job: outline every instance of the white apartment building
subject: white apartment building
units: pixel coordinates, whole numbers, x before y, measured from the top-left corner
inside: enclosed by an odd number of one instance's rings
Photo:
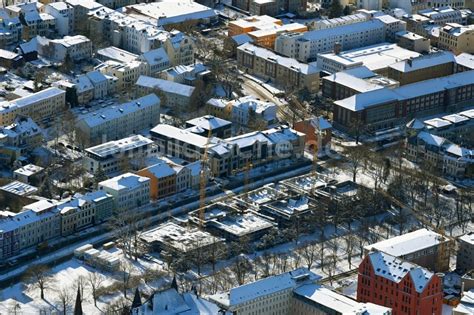
[[[169,68],[171,65],[169,58],[164,48],[161,47],[156,49],[151,50],[140,55],[139,60],[145,63],[146,67],[146,73],[144,74],[154,77],[156,77],[158,73]]]
[[[418,11],[418,14],[429,18],[431,24],[435,24],[441,26],[445,25],[447,23],[454,23],[463,24],[463,16],[460,10],[457,10],[450,7],[442,7],[440,8],[431,8],[423,10]]]
[[[147,68],[146,64],[140,61],[136,60],[123,63],[117,61],[111,60],[107,60],[102,64],[96,67],[97,70],[106,75],[116,78],[116,87],[117,91],[130,90],[141,75],[147,73]]]
[[[66,105],[65,95],[65,91],[55,87],[52,87],[36,93],[11,101],[7,101],[0,103],[0,125],[9,125],[13,123],[16,117],[20,115],[30,117],[37,122],[44,122],[48,121],[56,115],[64,110]]]
[[[87,26],[88,14],[93,11],[102,7],[101,4],[92,0],[65,0],[64,2],[73,8],[73,30],[76,32],[85,30]]]
[[[82,132],[87,144],[92,144],[103,143],[112,140],[117,140],[123,138],[132,134],[136,134],[143,129],[150,128],[160,122],[160,99],[154,94],[150,94],[129,102],[106,107],[98,111],[79,115],[77,118],[77,126]]]
[[[74,36],[66,36],[61,39],[46,40],[44,39],[39,41],[39,50],[40,54],[52,59],[60,62],[65,61],[67,56],[74,61],[80,61],[86,59],[92,58],[92,43],[87,37],[80,35],[76,35]]]
[[[65,36],[71,34],[74,30],[74,7],[66,2],[51,2],[42,7],[41,11],[49,14],[56,19],[56,29],[59,36]]]
[[[83,161],[84,168],[93,175],[101,170],[106,174],[117,172],[120,172],[122,167],[121,163],[132,161],[138,163],[157,154],[157,149],[153,141],[140,135],[135,135],[129,137],[114,141],[109,142],[85,149],[86,156]],[[138,164],[137,168],[141,166]]]
[[[134,209],[148,204],[150,200],[150,178],[139,176],[132,173],[126,173],[121,175],[99,183],[99,189],[107,192],[113,197],[115,204],[115,208],[118,213]]]
[[[21,212],[15,215],[17,236],[19,243],[19,249],[21,250],[36,245],[53,238],[60,236],[61,217],[59,212],[56,207],[57,206],[57,202],[53,200],[42,200],[26,206],[25,206]]]
[[[162,104],[164,106],[172,108],[184,107],[188,105],[195,89],[194,87],[161,79],[141,75],[136,82],[136,95],[139,96],[154,92],[159,91],[165,95],[166,100],[166,104]]]
[[[317,54],[329,52],[334,50],[338,51],[352,49],[380,43],[392,36],[394,37],[396,32],[405,30],[405,23],[401,21],[383,14],[371,20],[324,29],[306,32],[302,34],[298,33],[288,33],[280,35],[275,42],[275,51],[285,56],[293,58],[303,62],[313,61],[317,59]]]

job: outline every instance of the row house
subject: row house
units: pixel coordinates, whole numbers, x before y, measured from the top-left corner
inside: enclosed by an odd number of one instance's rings
[[[30,117],[35,121],[41,123],[49,121],[59,113],[65,109],[66,103],[65,97],[66,93],[65,91],[55,87],[51,87],[46,89],[24,97],[10,101],[5,101],[0,104],[0,125],[9,125],[13,123],[18,116],[23,116]]]
[[[301,89],[305,88],[314,93],[319,90],[319,69],[313,64],[307,64],[299,62],[293,58],[289,58],[278,55],[271,51],[254,45],[249,43],[245,43],[237,48],[237,63],[242,70],[248,73],[257,75],[272,81],[285,88],[292,89]]]
[[[146,177],[141,176],[131,173],[126,173],[107,180],[103,181],[98,184],[99,189],[111,195],[114,201],[115,212],[120,213],[149,204],[150,200],[150,179]]]

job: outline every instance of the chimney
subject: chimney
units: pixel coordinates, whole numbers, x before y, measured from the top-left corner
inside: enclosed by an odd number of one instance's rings
[[[412,66],[412,58],[409,58],[407,61],[408,64],[411,68]]]
[[[334,45],[334,54],[336,54],[337,55],[341,53],[342,49],[342,45],[338,42],[337,41]]]

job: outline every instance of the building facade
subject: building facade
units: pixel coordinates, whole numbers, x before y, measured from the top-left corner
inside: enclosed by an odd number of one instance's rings
[[[130,173],[126,173],[99,183],[99,189],[106,192],[111,195],[114,201],[114,208],[117,213],[121,213],[147,205],[150,200],[150,179]]]

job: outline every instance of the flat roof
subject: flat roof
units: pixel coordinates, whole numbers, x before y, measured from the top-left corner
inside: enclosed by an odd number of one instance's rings
[[[369,250],[375,249],[397,257],[404,256],[411,253],[420,251],[427,248],[437,245],[448,240],[439,234],[424,228],[398,236],[373,244],[365,246],[365,250]]]
[[[23,175],[28,177],[38,173],[45,169],[44,168],[33,164],[29,164],[15,170],[14,169],[14,173]]]
[[[164,124],[160,124],[151,129],[152,136],[154,132],[155,133],[164,136],[168,138],[175,139],[179,140],[185,143],[191,144],[195,146],[203,148],[207,145],[208,141],[207,137],[204,137],[188,131],[170,125]]]
[[[118,140],[114,141],[110,141],[96,146],[85,149],[85,151],[99,157],[103,158],[120,153],[124,153],[147,145],[154,143],[153,141],[141,135],[135,135]]]
[[[38,188],[22,182],[16,181],[14,181],[1,187],[0,188],[0,189],[11,193],[16,195],[23,196],[32,194],[38,191]]]
[[[100,187],[106,187],[118,191],[124,189],[132,190],[136,188],[141,186],[145,182],[149,182],[150,180],[149,178],[140,176],[132,173],[126,173],[115,177],[101,182],[99,184]]]
[[[271,222],[264,219],[253,213],[248,212],[243,214],[238,214],[234,216],[225,216],[222,220],[213,221],[216,227],[236,236],[241,236],[263,230],[271,228],[274,226]]]
[[[127,51],[114,46],[110,46],[97,50],[97,54],[105,57],[109,59],[115,60],[121,62],[126,62],[124,63],[130,62],[136,60],[139,56],[135,54],[131,53]]]

